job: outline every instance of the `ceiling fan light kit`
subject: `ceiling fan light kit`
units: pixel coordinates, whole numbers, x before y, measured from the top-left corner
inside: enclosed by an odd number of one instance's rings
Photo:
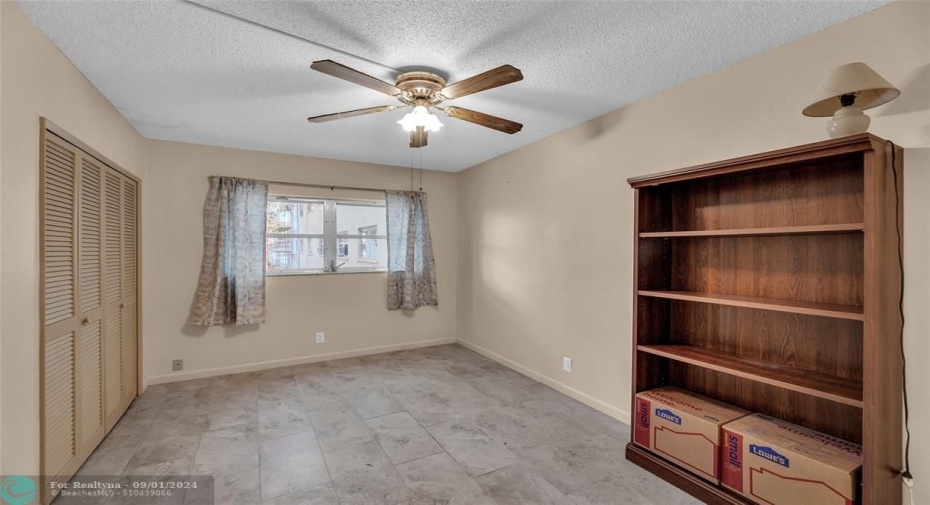
[[[428,132],[436,132],[443,126],[436,116],[430,113],[428,109],[428,105],[422,104],[418,104],[414,106],[413,111],[407,114],[400,120],[396,122],[401,125],[405,131],[410,132],[415,131],[417,127],[423,127]]]
[[[398,76],[393,85],[330,60],[319,60],[310,65],[312,69],[380,92],[398,99],[403,105],[399,106],[388,105],[309,117],[308,122],[317,123],[380,112],[385,112],[405,107],[413,107],[412,111],[397,122],[410,134],[410,147],[417,148],[427,145],[427,133],[438,131],[443,125],[429,109],[436,108],[451,117],[510,134],[520,132],[522,124],[487,114],[458,107],[438,107],[438,103],[523,80],[522,72],[511,65],[504,65],[450,85],[440,76],[429,72],[419,71],[406,72]]]

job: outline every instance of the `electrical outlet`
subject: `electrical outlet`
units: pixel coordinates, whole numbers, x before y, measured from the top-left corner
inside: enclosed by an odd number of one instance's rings
[[[176,359],[172,361],[172,371],[182,371],[183,369],[183,359]]]
[[[323,332],[316,332],[315,338],[315,342],[318,344],[324,343],[325,341],[325,333]]]
[[[572,370],[572,359],[568,357],[563,357],[562,367],[563,371],[567,372],[571,372]]]

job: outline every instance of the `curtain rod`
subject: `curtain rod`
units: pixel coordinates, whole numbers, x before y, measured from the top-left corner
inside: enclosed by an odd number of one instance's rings
[[[379,192],[383,193],[387,190],[384,189],[361,187],[316,184],[300,183],[277,181],[267,181],[269,184],[291,186],[306,187],[336,190],[336,189],[345,190]]]

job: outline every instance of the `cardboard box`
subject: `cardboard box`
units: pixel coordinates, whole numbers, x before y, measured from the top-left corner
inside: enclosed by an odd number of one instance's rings
[[[722,485],[743,495],[757,503],[771,505],[852,505],[856,503],[861,463],[861,449],[859,445],[783,421],[759,414],[754,414],[723,426],[724,444],[721,457]]]
[[[748,414],[750,412],[674,387],[665,387],[636,394],[633,442],[665,458],[714,483],[719,483],[719,463],[720,428],[725,424]]]

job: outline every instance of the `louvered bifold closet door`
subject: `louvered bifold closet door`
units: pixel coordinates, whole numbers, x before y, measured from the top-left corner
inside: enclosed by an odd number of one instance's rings
[[[40,404],[42,503],[48,503],[56,495],[50,482],[67,482],[103,439],[133,400],[137,391],[138,251],[138,182],[105,164],[102,157],[76,141],[45,130],[40,171],[41,202],[40,233],[41,400]]]
[[[137,233],[138,199],[136,182],[124,177],[122,183],[122,239],[121,262],[122,268],[121,291],[121,310],[122,382],[123,400],[127,407],[136,395],[137,389],[137,311]]]
[[[104,210],[103,214],[104,226],[104,361],[105,372],[104,379],[104,388],[106,412],[106,425],[108,430],[115,424],[128,405],[124,400],[123,339],[122,333],[123,285],[123,275],[122,260],[123,256],[122,189],[123,176],[111,169],[106,169],[104,177]]]
[[[102,236],[102,208],[103,166],[89,156],[80,156],[80,193],[79,233],[79,289],[81,332],[78,342],[77,385],[79,402],[77,410],[80,421],[79,441],[84,452],[90,454],[105,434],[105,425],[103,395],[103,302],[102,269],[103,263]]]
[[[77,450],[75,423],[76,390],[75,386],[76,336],[79,332],[77,294],[77,252],[75,245],[77,218],[77,188],[76,167],[78,154],[70,145],[50,137],[44,147],[41,235],[42,285],[43,350],[42,391],[42,443],[43,473],[52,476],[71,473]]]

